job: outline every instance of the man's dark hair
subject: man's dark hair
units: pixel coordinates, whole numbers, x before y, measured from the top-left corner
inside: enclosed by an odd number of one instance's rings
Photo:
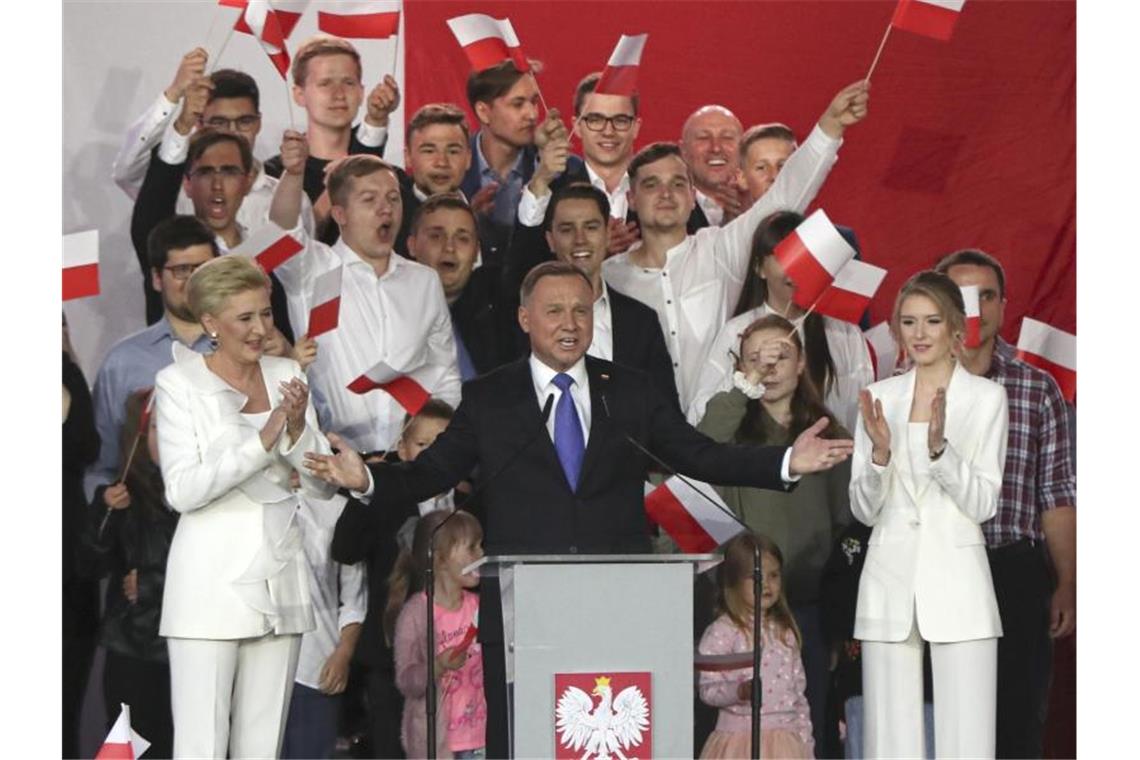
[[[259,89],[255,81],[251,76],[244,72],[232,69],[219,69],[211,74],[210,78],[213,84],[213,89],[209,97],[210,102],[220,98],[228,99],[239,98],[250,98],[255,111],[259,111]]]
[[[661,141],[649,144],[635,154],[628,167],[627,171],[631,184],[636,178],[637,172],[641,167],[669,156],[676,156],[683,159],[679,145],[674,142]]]
[[[246,139],[240,135],[209,128],[204,128],[194,133],[190,140],[184,171],[188,176],[196,164],[207,150],[217,144],[230,141],[238,147],[244,172],[249,173],[253,167],[253,157],[250,145]]]
[[[215,257],[220,255],[214,233],[199,219],[190,215],[176,215],[162,221],[152,229],[147,238],[147,253],[148,265],[154,270],[161,271],[166,265],[170,251],[184,249],[197,245],[208,245]]]
[[[593,287],[589,278],[584,272],[574,265],[560,261],[547,261],[533,267],[526,275],[520,288],[520,303],[525,306],[532,294],[539,281],[545,277],[566,276],[575,276],[581,278],[591,292]]]
[[[412,137],[415,133],[432,125],[439,124],[458,126],[462,130],[465,142],[469,139],[470,135],[465,113],[452,103],[431,103],[423,106],[416,111],[408,122],[406,133],[406,146],[411,147]]]
[[[449,209],[462,211],[470,215],[474,229],[478,232],[478,223],[473,211],[465,200],[457,193],[439,193],[429,197],[416,209],[411,220],[409,230],[410,235],[416,235],[424,217],[441,209]]]
[[[1000,298],[1005,298],[1006,293],[1005,274],[1001,263],[991,255],[979,249],[967,248],[948,254],[940,259],[935,267],[935,271],[946,275],[951,267],[959,265],[972,265],[991,268],[995,272],[998,282]]]
[[[777,139],[784,140],[796,147],[797,141],[794,132],[785,124],[774,122],[774,123],[754,125],[746,130],[741,137],[739,144],[739,155],[742,162],[746,156],[749,148],[752,144],[762,139]]]
[[[466,89],[469,104],[473,110],[477,102],[489,103],[498,98],[507,94],[510,90],[526,73],[518,70],[513,61],[507,60],[485,70],[471,73],[468,78]],[[533,72],[537,73],[541,71],[541,62],[528,59]]]
[[[560,187],[554,192],[545,212],[543,223],[543,228],[549,232],[552,228],[556,207],[562,202],[568,200],[589,200],[596,203],[604,221],[608,222],[610,211],[610,205],[606,194],[597,188],[586,182],[573,182]]]
[[[582,107],[587,95],[595,91],[600,80],[601,76],[601,72],[594,72],[585,76],[578,84],[576,88],[573,102],[574,114],[576,117],[581,115]],[[630,96],[634,116],[639,115],[639,93],[635,90]]]

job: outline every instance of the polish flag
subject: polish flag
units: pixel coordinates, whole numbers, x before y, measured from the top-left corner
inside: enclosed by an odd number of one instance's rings
[[[349,384],[347,388],[354,393],[363,394],[376,389],[383,390],[391,396],[410,414],[415,415],[422,409],[431,396],[431,391],[438,383],[445,371],[444,367],[437,365],[424,365],[410,372],[404,373],[396,370],[382,360]]]
[[[643,33],[638,35],[622,35],[612,53],[595,88],[595,93],[626,96],[630,96],[635,92],[640,62],[648,35]]]
[[[980,308],[979,289],[977,285],[960,286],[964,303],[966,319],[965,323],[966,329],[964,344],[965,348],[976,348],[981,345],[980,330]]]
[[[1076,399],[1077,363],[1076,336],[1025,316],[1022,323],[1017,345],[1017,358],[1051,374],[1057,382],[1065,399],[1072,402]]]
[[[864,337],[871,357],[874,379],[879,380],[891,377],[899,363],[899,347],[890,329],[889,323],[884,321],[864,332]]]
[[[271,5],[271,11],[277,18],[278,23],[285,39],[290,37],[309,3],[308,0],[272,0]],[[250,0],[218,0],[221,6],[237,8],[243,11],[234,26],[235,31],[242,33],[256,36],[245,19],[244,13]]]
[[[334,329],[338,326],[342,287],[343,267],[337,267],[317,277],[314,282],[312,302],[314,304],[310,311],[307,334],[312,339]]]
[[[138,760],[150,746],[149,742],[142,737],[130,727],[130,708],[125,703],[121,703],[121,712],[95,757],[94,760]]]
[[[265,272],[269,273],[304,249],[302,243],[280,227],[268,222],[241,244],[230,251],[231,254],[240,254],[255,259]]]
[[[831,286],[826,289],[815,304],[815,311],[821,314],[858,325],[863,314],[869,306],[887,273],[883,268],[852,259],[840,270]]]
[[[530,65],[522,51],[518,38],[509,19],[496,19],[483,14],[470,14],[450,19],[446,22],[464,51],[474,71],[479,72],[495,66],[510,59],[520,73],[530,71]]]
[[[965,0],[899,0],[890,26],[947,42],[952,35],[955,24],[965,4]]]
[[[646,484],[645,508],[649,518],[666,531],[684,553],[707,553],[744,531],[744,527],[729,516],[731,512],[715,490],[707,484],[689,479],[699,490],[697,490],[674,475],[654,489],[650,483]],[[703,497],[702,493],[725,510],[721,511]]]
[[[287,80],[290,63],[290,57],[285,46],[286,33],[284,31],[281,18],[267,0],[248,0],[239,24],[243,21],[253,35],[259,42],[272,63],[283,79]],[[239,30],[236,24],[234,30]]]
[[[318,27],[320,31],[342,38],[359,39],[387,39],[398,34],[400,15],[400,3],[396,0],[375,0],[371,2],[340,2],[335,5],[335,12],[318,11]]]
[[[818,209],[809,216],[789,235],[776,246],[774,254],[788,278],[792,280],[795,286],[793,301],[802,308],[809,309],[831,284],[846,264],[854,258],[855,251],[836,229],[822,209]]]
[[[98,268],[99,250],[98,229],[63,235],[62,301],[100,294]]]

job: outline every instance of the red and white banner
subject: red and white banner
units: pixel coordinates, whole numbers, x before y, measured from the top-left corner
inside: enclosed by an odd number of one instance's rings
[[[431,396],[432,392],[444,374],[446,368],[436,365],[426,365],[406,373],[394,369],[382,360],[350,383],[347,388],[354,393],[363,394],[378,389],[383,390],[391,396],[410,414],[417,415]]]
[[[370,2],[339,2],[334,5],[335,12],[325,11],[318,11],[318,29],[323,32],[343,38],[356,39],[387,39],[398,34],[400,19],[400,2],[396,0],[374,0]]]
[[[308,5],[310,0],[270,0],[271,11],[276,17],[284,38],[288,40]],[[219,5],[241,9],[243,11],[234,26],[235,31],[256,36],[246,21],[244,16],[249,0],[219,0]]]
[[[891,26],[947,42],[951,38],[955,24],[965,4],[965,0],[899,0],[891,21]]]
[[[463,49],[474,71],[482,71],[495,66],[507,60],[513,61],[517,70],[523,73],[530,70],[529,63],[523,53],[517,36],[509,19],[496,19],[484,14],[470,14],[446,20],[448,25],[459,44]]]
[[[304,249],[303,244],[280,227],[270,222],[260,227],[248,238],[229,252],[253,258],[268,273]]]
[[[975,285],[960,286],[965,309],[965,328],[964,347],[969,348],[978,348],[981,343],[980,330],[981,326],[979,288]]]
[[[1030,364],[1051,374],[1057,382],[1066,401],[1074,402],[1076,397],[1077,363],[1076,336],[1025,316],[1022,323],[1017,345],[1017,357]]]
[[[882,322],[864,332],[864,337],[868,347],[872,363],[874,380],[879,380],[891,377],[900,363],[899,347],[892,333],[888,322]]]
[[[290,64],[290,57],[285,46],[287,35],[283,18],[267,0],[248,0],[241,18],[235,26],[235,31],[242,31],[241,27],[242,23],[257,40],[268,57],[283,79],[287,80]]]
[[[138,760],[150,746],[150,743],[130,727],[130,709],[128,705],[121,703],[121,712],[95,757],[94,760]]]
[[[62,300],[65,301],[99,294],[99,234],[97,229],[63,235]]]
[[[729,515],[730,511],[713,487],[703,482],[688,479],[700,492],[674,475],[656,488],[646,483],[645,505],[648,516],[667,533],[684,553],[707,553],[726,542],[745,529]],[[724,511],[709,503],[709,499],[720,505]]]
[[[649,34],[622,35],[614,49],[600,78],[595,89],[595,93],[630,96],[635,92],[640,61]]]
[[[789,235],[777,245],[773,252],[788,278],[794,282],[793,301],[802,308],[809,309],[832,283],[839,272],[855,255],[855,251],[836,229],[822,209],[818,209],[809,216]]]
[[[314,282],[312,301],[313,305],[310,312],[306,336],[313,338],[337,328],[338,323],[342,289],[343,265],[327,272],[317,277]]]
[[[840,270],[831,286],[826,289],[816,302],[815,311],[826,316],[856,324],[860,322],[862,316],[870,304],[887,273],[886,269],[853,259]]]
[[[604,757],[639,758],[654,758],[652,747],[652,697],[650,672],[618,672],[606,671],[593,673],[555,673],[554,743],[556,760],[581,760]]]

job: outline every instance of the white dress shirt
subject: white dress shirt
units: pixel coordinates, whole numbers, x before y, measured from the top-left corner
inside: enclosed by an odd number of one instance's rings
[[[307,237],[299,227],[290,232],[306,245],[305,249],[274,270],[288,295],[290,321],[297,336],[306,334],[313,301],[313,283],[320,274],[344,266],[338,328],[317,337],[318,356],[307,372],[314,390],[314,399],[329,429],[342,435],[359,451],[390,450],[398,440],[406,412],[388,393],[377,389],[361,395],[348,390],[346,386],[382,360],[395,370],[407,372],[426,366],[444,367],[444,375],[429,392],[453,406],[460,400],[460,381],[450,315],[436,271],[392,253],[385,274],[377,276],[371,264],[355,253],[342,238],[331,247]]]
[[[592,340],[587,353],[593,357],[609,361],[613,361],[613,334],[612,311],[607,287],[603,279],[602,284],[602,293],[595,301],[593,307],[593,331]]]
[[[723,208],[716,200],[699,190],[695,190],[695,195],[696,201],[703,212],[710,226],[717,227],[722,225],[724,218],[724,212]]]
[[[592,168],[588,159],[583,159],[584,163],[591,185],[606,194],[610,205],[610,217],[625,220],[628,210],[628,200],[629,180],[628,173],[623,172],[621,179],[616,189],[611,193],[607,188],[605,180],[598,175]]]
[[[682,409],[688,408],[696,388],[698,376],[709,345],[735,307],[748,272],[752,236],[759,223],[768,215],[779,210],[803,211],[814,198],[834,163],[841,141],[828,137],[817,125],[804,143],[789,159],[771,189],[746,211],[723,227],[710,227],[699,230],[668,251],[664,268],[644,268],[633,263],[630,251],[609,258],[603,264],[603,274],[607,282],[621,292],[646,304],[657,312],[672,360]]]
[[[560,372],[547,366],[532,353],[529,359],[529,364],[538,404],[540,409],[544,407],[549,396],[554,396],[551,412],[546,422],[547,429],[554,442],[556,409],[563,392],[553,383],[553,379]],[[588,444],[592,409],[589,390],[589,381],[585,366],[585,357],[563,372],[571,377],[574,381],[569,390],[583,430],[583,441]]]
[[[333,561],[330,555],[333,532],[347,499],[339,493],[327,501],[298,493],[297,521],[301,531],[303,554],[307,564],[310,598],[317,628],[302,635],[295,681],[313,689],[319,689],[321,669],[339,643],[341,630],[350,624],[363,622],[367,611],[367,584],[364,563],[342,564]]]
[[[541,226],[544,220],[545,214],[553,193],[549,192],[538,198],[530,189],[528,185],[524,186],[518,207],[517,217],[520,223],[529,227]],[[604,180],[593,171],[588,162],[584,162],[591,185],[606,194],[610,205],[610,217],[624,220],[628,211],[628,200],[629,180],[627,174],[623,174],[621,182],[612,194],[608,191]]]
[[[823,316],[825,337],[835,368],[834,382],[823,400],[836,417],[852,433],[859,422],[858,393],[874,381],[872,364],[866,341],[857,325]],[[729,351],[739,353],[740,334],[754,321],[773,311],[765,304],[732,318],[718,332],[700,369],[696,388],[686,416],[694,426],[702,419],[708,402],[715,394],[733,388],[732,376],[735,366]],[[801,343],[803,339],[802,322],[798,327]]]

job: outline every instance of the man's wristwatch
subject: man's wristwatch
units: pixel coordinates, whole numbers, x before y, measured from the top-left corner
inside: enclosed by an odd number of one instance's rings
[[[929,457],[931,461],[937,461],[942,455],[946,449],[947,445],[947,441],[944,437],[938,448],[934,450],[929,451]]]

